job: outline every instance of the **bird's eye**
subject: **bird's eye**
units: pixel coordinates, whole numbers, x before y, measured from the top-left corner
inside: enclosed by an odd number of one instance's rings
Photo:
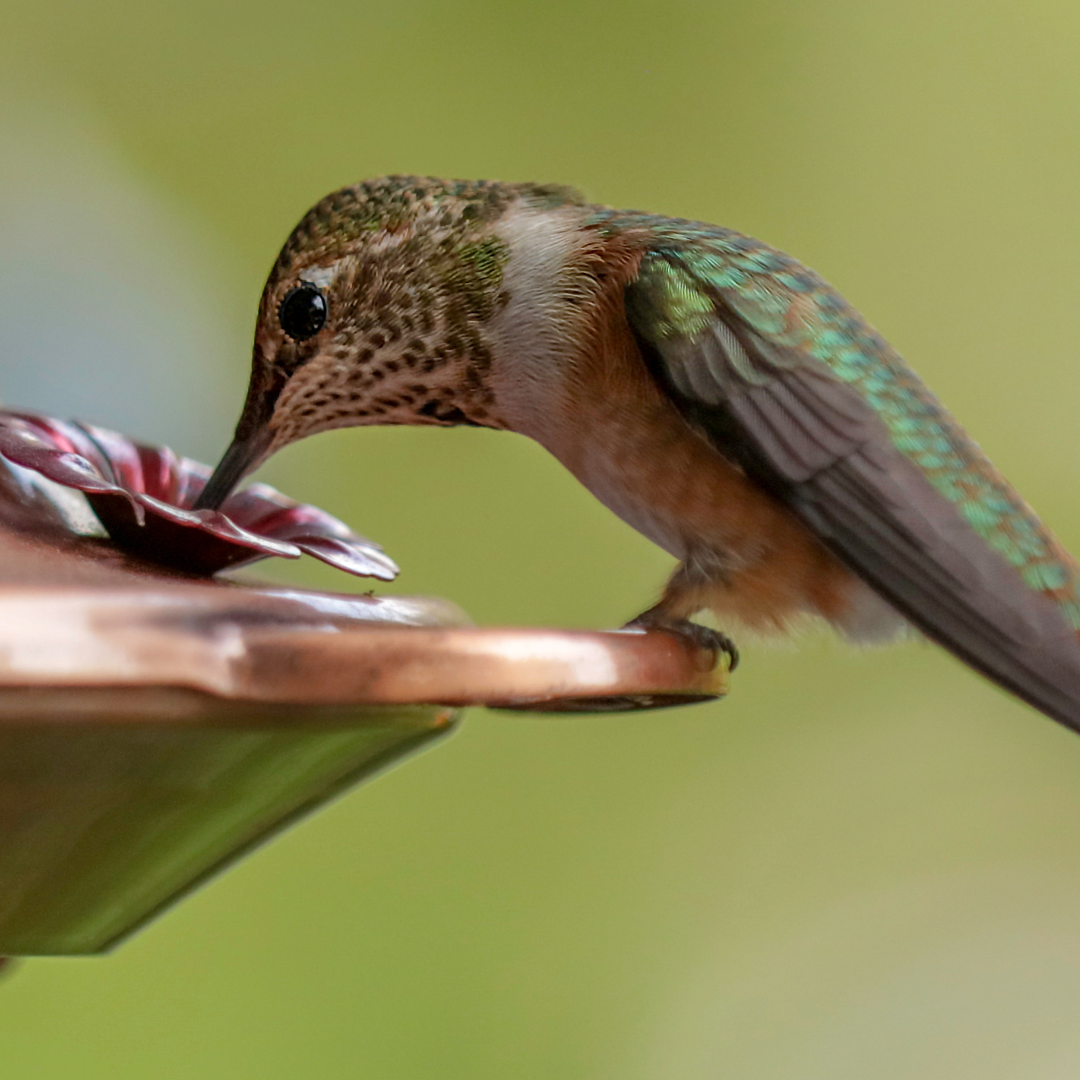
[[[315,284],[303,283],[289,291],[282,300],[278,312],[280,325],[287,335],[296,341],[302,341],[315,335],[325,324],[327,316],[327,302],[324,294]]]

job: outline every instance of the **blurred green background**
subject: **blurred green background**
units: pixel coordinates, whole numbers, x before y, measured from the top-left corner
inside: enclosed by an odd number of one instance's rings
[[[0,987],[0,1070],[11,1080],[377,1078],[381,1080],[909,1080],[1076,1080],[1080,1056],[1080,740],[1004,696],[928,645],[857,654],[814,634],[795,649],[749,645],[727,702],[631,718],[540,720],[474,712],[454,738],[358,790],[214,882],[107,959],[30,961]],[[1079,549],[1080,340],[1080,9],[1064,0],[930,0],[496,4],[162,0],[6,3],[0,28],[0,388],[6,401],[111,424],[207,459],[223,449],[241,404],[257,295],[279,245],[308,205],[338,185],[389,171],[573,183],[598,201],[725,223],[790,250],[834,282],[907,355],[1066,542]],[[602,509],[534,445],[496,432],[399,430],[338,432],[286,450],[262,475],[294,495],[324,505],[384,544],[405,569],[397,589],[451,596],[481,622],[614,626],[651,602],[670,562]],[[280,580],[348,589],[345,577],[308,565],[274,570]]]

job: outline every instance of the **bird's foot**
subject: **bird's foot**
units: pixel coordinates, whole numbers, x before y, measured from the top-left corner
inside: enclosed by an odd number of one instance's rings
[[[626,624],[623,629],[659,630],[670,634],[687,642],[695,647],[712,651],[718,656],[725,653],[728,658],[728,671],[732,672],[737,668],[740,659],[739,650],[730,637],[725,634],[686,619],[677,619],[663,616],[651,609]]]

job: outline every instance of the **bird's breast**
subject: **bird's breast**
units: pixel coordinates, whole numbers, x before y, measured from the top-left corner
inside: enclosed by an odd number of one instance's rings
[[[811,532],[781,503],[745,475],[683,417],[650,372],[627,320],[623,291],[640,264],[641,250],[564,228],[562,222],[527,220],[519,226],[529,244],[514,246],[506,277],[513,298],[492,328],[496,359],[491,375],[499,411],[509,427],[538,441],[617,516],[689,567],[700,567],[703,584],[724,593],[722,598],[702,594],[702,607],[726,607],[748,624],[783,625],[792,613],[810,610],[834,619],[850,604],[855,581]]]

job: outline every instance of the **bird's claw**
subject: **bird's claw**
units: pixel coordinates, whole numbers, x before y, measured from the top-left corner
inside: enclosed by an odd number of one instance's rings
[[[728,671],[733,672],[738,666],[740,659],[739,650],[731,638],[724,633],[685,619],[662,619],[647,613],[627,623],[623,629],[659,630],[670,634],[687,642],[697,648],[711,650],[718,656],[725,653],[728,658]]]

